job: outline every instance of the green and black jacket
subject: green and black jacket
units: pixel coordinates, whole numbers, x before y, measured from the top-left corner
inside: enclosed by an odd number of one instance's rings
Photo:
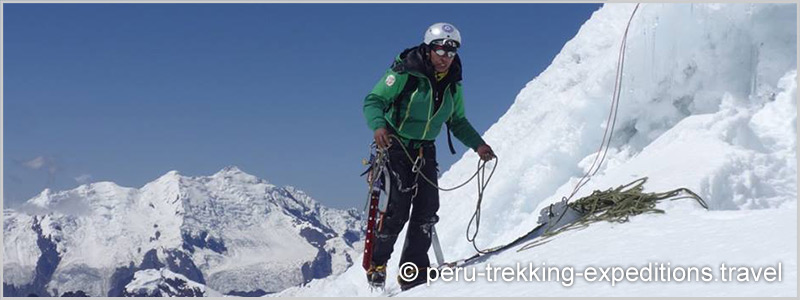
[[[433,141],[439,134],[443,125],[446,121],[454,136],[465,145],[474,150],[485,142],[465,117],[460,58],[456,56],[446,76],[437,82],[434,69],[428,56],[429,52],[427,45],[422,45],[404,50],[395,60],[392,66],[374,87],[369,95],[365,98],[363,110],[369,127],[373,131],[378,129],[391,127],[406,144],[411,140]],[[416,78],[416,89],[404,91],[404,87],[412,76]]]

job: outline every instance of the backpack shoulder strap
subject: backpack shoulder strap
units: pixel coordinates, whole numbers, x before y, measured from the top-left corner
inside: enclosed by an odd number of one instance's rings
[[[448,144],[451,154],[455,155],[457,153],[456,152],[453,145],[451,137],[451,132],[449,122],[450,124],[449,120],[445,123],[447,132]],[[453,88],[450,88],[451,96],[455,99],[457,92],[458,85],[457,83],[453,83]]]
[[[395,123],[393,124],[399,124],[400,120],[398,120],[399,116],[398,111],[399,111],[399,107],[401,100],[407,97],[416,90],[418,84],[416,76],[408,74],[408,78],[403,88],[396,98],[393,100],[392,105],[394,108],[394,116],[393,116]]]
[[[401,92],[395,100],[397,103],[399,99],[407,94],[413,93],[414,90],[416,90],[418,84],[418,80],[416,76],[409,74],[406,82]]]

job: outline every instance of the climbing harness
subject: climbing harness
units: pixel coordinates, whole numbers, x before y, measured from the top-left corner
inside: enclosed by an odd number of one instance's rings
[[[364,255],[362,265],[366,271],[370,269],[373,248],[376,235],[381,229],[390,191],[390,185],[393,177],[398,190],[404,193],[413,191],[411,202],[417,196],[419,178],[422,177],[427,183],[441,191],[452,191],[464,186],[474,179],[478,177],[478,197],[476,209],[467,228],[467,239],[480,254],[484,252],[477,247],[475,241],[480,225],[480,209],[484,192],[497,166],[498,159],[495,155],[495,162],[489,175],[485,174],[487,162],[479,159],[476,172],[464,182],[454,187],[444,188],[435,183],[422,172],[425,161],[422,147],[420,147],[417,156],[413,157],[400,138],[391,133],[389,137],[397,141],[406,157],[412,164],[412,172],[414,176],[413,184],[405,185],[398,173],[390,168],[390,158],[388,154],[388,149],[381,149],[373,142],[370,146],[370,160],[363,163],[370,165],[362,175],[368,174],[367,179],[369,186],[368,202],[365,208],[367,215],[367,225]],[[444,260],[435,227],[431,227],[431,233],[438,264],[443,266]],[[470,237],[470,228],[474,222],[476,229]],[[381,190],[385,193],[386,197],[381,197]]]
[[[475,211],[471,218],[466,231],[466,237],[468,242],[472,243],[475,250],[479,253],[484,253],[484,250],[479,249],[475,241],[477,235],[480,227],[480,219],[481,205],[483,198],[484,192],[496,169],[499,159],[495,154],[494,163],[491,172],[486,177],[486,167],[487,161],[479,159],[475,173],[462,183],[450,188],[444,188],[435,183],[421,172],[422,167],[424,164],[424,159],[422,159],[422,148],[419,149],[419,153],[417,157],[413,158],[398,136],[391,134],[390,138],[394,139],[398,142],[409,161],[413,162],[412,171],[415,175],[414,186],[411,187],[417,189],[417,179],[420,175],[427,183],[441,191],[452,191],[461,188],[477,177],[478,197]],[[396,172],[391,171],[401,188],[403,185],[399,176]],[[475,229],[472,235],[470,235],[470,229],[473,223],[475,224]],[[383,156],[388,157],[388,155]]]

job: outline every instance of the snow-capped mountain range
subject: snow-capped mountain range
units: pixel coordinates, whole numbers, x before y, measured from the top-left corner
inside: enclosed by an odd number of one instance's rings
[[[6,296],[51,295],[123,296],[130,295],[166,296],[211,295],[262,295],[344,271],[354,262],[360,250],[362,212],[355,209],[345,211],[323,207],[303,192],[292,187],[278,187],[233,167],[228,167],[211,176],[186,177],[173,170],[138,189],[119,186],[111,182],[92,183],[62,192],[43,191],[18,209],[4,209],[4,243],[3,247],[4,289]]]

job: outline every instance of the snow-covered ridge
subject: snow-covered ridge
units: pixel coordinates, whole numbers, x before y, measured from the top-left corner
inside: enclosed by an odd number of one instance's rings
[[[581,231],[566,233],[537,248],[517,253],[516,248],[489,258],[488,264],[512,266],[517,262],[581,267],[588,265],[638,266],[653,261],[716,266],[723,262],[754,266],[783,264],[783,283],[639,283],[617,285],[577,281],[570,289],[558,283],[486,283],[438,283],[399,294],[411,296],[723,296],[796,296],[797,118],[796,4],[670,4],[644,3],[634,17],[628,37],[619,112],[608,157],[599,173],[577,194],[577,198],[648,176],[646,191],[659,192],[685,187],[697,192],[711,207],[709,212],[690,201],[663,202],[659,205],[667,214],[639,216],[622,225],[599,223]],[[536,227],[539,210],[567,195],[591,164],[600,145],[612,95],[621,38],[635,4],[606,4],[591,17],[546,68],[521,90],[511,108],[483,136],[501,159],[484,196],[478,246],[483,248],[505,244]],[[475,190],[467,188],[441,194],[440,221],[436,228],[448,261],[473,256],[473,246],[463,238],[476,200]],[[362,269],[355,267],[337,277],[317,280],[304,287],[292,288],[279,295],[376,296],[367,287]],[[477,156],[470,150],[439,179],[440,186],[452,187],[469,178],[475,171]],[[398,254],[388,264],[388,279],[397,275]],[[386,281],[390,292],[398,291],[395,281]],[[401,253],[402,242],[396,243],[394,253]]]
[[[210,176],[190,177],[171,171],[138,189],[119,186],[108,181],[83,185],[72,190],[57,192],[46,190],[17,209],[5,209],[4,214],[4,267],[6,295],[57,295],[80,291],[92,296],[120,296],[138,271],[162,269],[179,274],[189,281],[205,285],[224,294],[263,294],[340,272],[352,264],[360,238],[360,212],[354,209],[345,211],[322,206],[303,192],[293,187],[278,187],[233,167],[228,167]]]

